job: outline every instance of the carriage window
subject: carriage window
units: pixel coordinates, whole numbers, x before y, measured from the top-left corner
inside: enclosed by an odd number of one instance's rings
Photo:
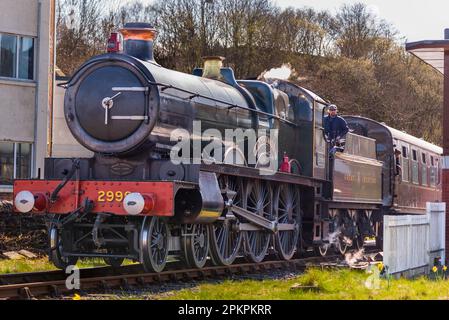
[[[402,155],[404,158],[408,158],[408,148],[404,146],[402,148]]]
[[[404,146],[402,146],[402,180],[406,182],[410,181],[409,180],[409,166],[408,151],[408,147]]]
[[[427,186],[428,184],[428,174],[427,159],[427,155],[423,152],[421,153],[422,157],[422,177],[421,175],[422,181],[422,185]]]
[[[431,165],[429,169],[430,182],[430,186],[433,187],[437,186],[436,185],[437,177],[437,173],[438,175],[437,169],[435,165],[435,160],[434,156],[430,156],[430,165]]]
[[[417,184],[419,184],[419,165],[418,161],[417,150],[413,149],[412,150],[412,162],[411,166],[412,176],[412,183]]]
[[[441,175],[439,162],[439,158],[436,158],[435,160],[436,176],[436,184],[439,185],[441,184]]]
[[[412,155],[413,161],[418,161],[417,158],[417,151],[412,149]]]

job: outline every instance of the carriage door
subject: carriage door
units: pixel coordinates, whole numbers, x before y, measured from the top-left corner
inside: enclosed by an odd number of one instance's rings
[[[323,117],[325,109],[325,105],[320,103],[321,102],[314,101],[314,142],[313,177],[325,180],[328,179],[326,169],[328,161],[328,155],[327,144],[324,138]]]

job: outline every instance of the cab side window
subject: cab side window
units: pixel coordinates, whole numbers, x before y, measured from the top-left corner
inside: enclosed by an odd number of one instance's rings
[[[318,102],[317,102],[315,106],[315,125],[319,127],[323,127],[323,110],[326,110],[326,106]]]
[[[287,117],[289,121],[294,122],[295,122],[296,118],[295,120],[295,109],[290,105],[287,107],[288,111]]]
[[[312,103],[308,101],[306,97],[304,95],[300,95],[298,96],[290,96],[290,100],[289,117],[290,119],[295,118],[298,120],[308,121],[312,121],[313,119],[313,107]],[[290,113],[293,113],[292,118],[290,118]],[[296,116],[295,114],[296,111]]]

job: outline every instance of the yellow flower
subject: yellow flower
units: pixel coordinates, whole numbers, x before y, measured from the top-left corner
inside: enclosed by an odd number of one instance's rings
[[[74,300],[81,300],[81,296],[79,294],[75,294],[73,298],[71,299]]]
[[[381,271],[384,269],[384,266],[382,262],[381,262],[376,266],[378,266],[378,270]]]
[[[448,268],[446,267],[448,266],[443,266],[443,271],[446,272]]]
[[[438,269],[435,265],[432,269],[432,270],[435,274],[438,270]]]

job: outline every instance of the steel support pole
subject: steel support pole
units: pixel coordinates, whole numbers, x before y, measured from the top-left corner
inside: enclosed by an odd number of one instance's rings
[[[446,257],[449,257],[449,190],[449,50],[445,48],[444,59],[444,88],[443,117],[443,153],[442,176],[442,201],[446,203],[446,232],[445,243]],[[449,33],[445,31],[445,37],[449,37]]]

